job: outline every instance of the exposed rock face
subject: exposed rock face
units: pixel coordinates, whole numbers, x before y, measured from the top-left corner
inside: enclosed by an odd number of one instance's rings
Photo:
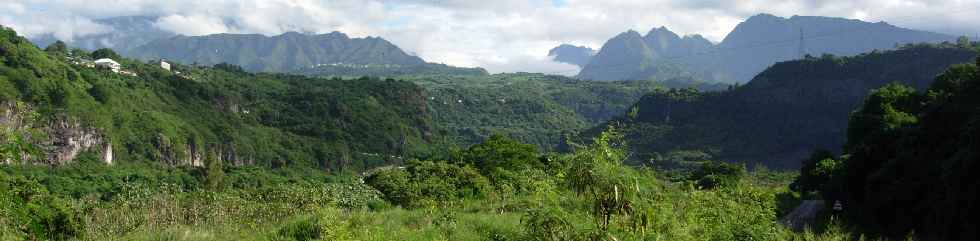
[[[13,103],[5,102],[0,104],[0,124],[6,133],[27,129],[39,131],[41,135],[35,136],[28,136],[26,139],[36,144],[41,152],[39,157],[25,158],[28,162],[37,164],[60,165],[69,163],[81,153],[88,151],[92,151],[100,154],[101,160],[108,164],[112,164],[114,158],[111,143],[100,130],[86,127],[77,121],[67,117],[59,116],[41,126],[31,126],[32,121],[25,121],[25,113],[29,113],[30,106],[18,106]],[[4,160],[5,163],[9,163],[13,160]]]
[[[48,140],[40,142],[46,158],[42,161],[52,165],[60,165],[69,163],[73,160],[81,153],[85,151],[94,151],[100,153],[102,161],[108,164],[112,164],[112,153],[111,144],[103,134],[97,130],[85,127],[76,121],[63,117],[59,117],[49,126],[45,128],[45,132],[48,133]]]

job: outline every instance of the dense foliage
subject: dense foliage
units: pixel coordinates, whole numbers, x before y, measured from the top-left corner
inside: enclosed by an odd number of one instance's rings
[[[428,143],[439,142],[428,110],[424,91],[412,83],[401,81],[364,78],[360,79],[326,79],[278,74],[253,74],[244,72],[237,66],[222,64],[212,67],[174,66],[174,73],[155,66],[126,59],[117,59],[132,76],[87,67],[79,62],[83,56],[46,54],[5,27],[0,38],[0,96],[3,103],[23,102],[41,115],[37,128],[44,131],[53,139],[59,138],[56,122],[80,123],[80,128],[94,130],[110,143],[117,159],[131,162],[144,160],[177,165],[203,165],[207,156],[211,154],[230,165],[252,164],[273,167],[296,165],[337,169],[378,165],[402,155],[427,155]],[[104,49],[90,54],[94,57],[115,57],[112,50]],[[45,143],[39,136],[34,136],[32,142]],[[61,48],[53,45],[52,51]]]
[[[418,84],[427,90],[434,120],[444,129],[446,135],[462,145],[469,145],[481,142],[494,134],[501,134],[528,143],[534,144],[545,150],[568,150],[567,137],[626,112],[629,107],[644,94],[662,88],[696,87],[705,90],[723,90],[726,85],[701,84],[683,80],[661,81],[630,81],[606,82],[584,81],[562,76],[526,73],[513,73],[476,76],[444,75],[409,75],[400,77]]]
[[[669,181],[660,172],[623,165],[626,152],[618,134],[608,132],[573,154],[552,156],[554,163],[518,165],[541,175],[529,175],[525,191],[515,191],[505,182],[491,182],[467,160],[496,156],[527,157],[528,146],[498,137],[452,156],[463,158],[452,162],[430,161],[410,161],[405,168],[391,167],[369,172],[363,180],[357,176],[329,175],[306,168],[271,170],[257,167],[223,168],[226,176],[223,189],[208,188],[205,168],[178,168],[137,164],[106,165],[93,158],[54,168],[26,165],[5,165],[0,168],[0,214],[0,238],[14,240],[96,240],[105,237],[121,240],[520,240],[849,240],[852,235],[833,224],[822,233],[793,233],[777,224],[776,218],[787,211],[778,196],[792,195],[784,186],[791,176],[759,170],[744,176],[728,176],[739,185],[720,185],[710,189],[695,188],[696,181]],[[731,169],[707,164],[702,173],[727,176]],[[513,157],[510,162],[492,162],[505,169],[518,160],[542,160]]]
[[[913,88],[895,84],[874,90],[866,99],[863,106],[851,115],[844,155],[834,158],[824,153],[815,154],[812,160],[821,159],[812,167],[803,169],[798,183],[801,189],[822,191],[828,197],[846,202],[850,217],[872,229],[894,236],[900,236],[913,231],[919,236],[944,240],[974,240],[980,237],[975,227],[978,197],[976,172],[980,171],[979,138],[980,109],[976,108],[980,100],[980,68],[973,64],[955,65],[939,76],[927,91],[916,92]]]
[[[839,152],[845,140],[848,114],[859,106],[867,91],[897,80],[918,89],[927,88],[935,76],[953,64],[968,62],[977,55],[973,47],[946,45],[915,45],[892,51],[868,53],[852,57],[836,57],[830,56],[778,63],[760,74],[751,82],[724,92],[700,92],[687,89],[677,89],[656,91],[641,98],[631,110],[636,110],[611,121],[610,125],[620,125],[640,161],[663,165],[674,165],[678,162],[706,159],[746,162],[750,164],[760,163],[775,168],[798,168],[801,160],[813,149],[823,149]],[[603,127],[597,127],[592,136]]]

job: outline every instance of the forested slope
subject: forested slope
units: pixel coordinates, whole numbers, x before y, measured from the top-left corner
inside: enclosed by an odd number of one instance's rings
[[[951,65],[970,61],[977,55],[972,46],[942,45],[915,45],[892,51],[868,53],[852,57],[836,57],[830,56],[778,63],[760,74],[747,84],[725,92],[701,92],[684,89],[659,91],[646,95],[633,107],[632,112],[609,123],[622,126],[631,145],[642,161],[669,162],[680,160],[714,158],[723,160],[765,164],[772,167],[793,168],[814,148],[839,150],[844,143],[848,114],[860,104],[867,91],[892,82],[904,83],[920,89],[927,87],[935,76]]]
[[[462,146],[478,143],[495,133],[515,138],[523,142],[535,144],[546,150],[554,150],[564,144],[564,139],[622,114],[643,95],[657,89],[694,87],[706,90],[724,89],[725,85],[700,83],[690,80],[650,81],[615,81],[603,82],[579,80],[562,76],[527,73],[486,75],[408,75],[399,78],[417,83],[427,91],[434,121],[446,132],[445,136],[454,138]]]
[[[424,153],[428,143],[437,140],[423,90],[412,83],[392,80],[364,79],[349,80],[312,78],[293,75],[247,73],[235,66],[193,67],[177,65],[172,73],[157,66],[121,58],[122,69],[134,75],[87,67],[79,62],[89,53],[54,48],[46,53],[4,27],[0,42],[0,93],[9,113],[38,113],[34,129],[46,134],[30,136],[30,142],[44,143],[46,155],[60,150],[70,154],[44,160],[55,163],[67,162],[81,152],[111,152],[115,160],[164,162],[173,165],[203,165],[209,156],[233,165],[254,164],[266,166],[303,165],[334,167],[351,165],[362,166],[364,161],[377,158],[354,157],[363,154],[380,157]],[[15,116],[3,124],[15,126],[22,116]],[[76,146],[70,142],[75,138],[84,144]]]
[[[911,233],[930,240],[974,240],[978,239],[977,223],[978,181],[976,175],[980,161],[980,93],[980,69],[974,64],[955,65],[938,77],[928,90],[917,90],[901,84],[892,84],[875,90],[864,100],[863,105],[851,115],[847,132],[847,142],[840,156],[818,150],[805,162],[794,188],[802,192],[820,192],[825,199],[841,201],[845,207],[846,217],[867,229],[893,237],[901,237]]]

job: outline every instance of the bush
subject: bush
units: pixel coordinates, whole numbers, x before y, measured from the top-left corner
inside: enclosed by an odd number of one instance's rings
[[[417,206],[426,200],[430,201],[441,202],[470,198],[484,197],[490,192],[491,188],[489,181],[476,170],[468,166],[461,166],[444,162],[422,161],[410,161],[407,168],[389,168],[378,171],[365,178],[365,183],[379,190],[387,201],[404,207]]]
[[[6,215],[0,222],[10,222],[16,227],[21,227],[19,231],[33,240],[67,240],[82,236],[82,231],[84,227],[84,222],[76,208],[71,203],[49,193],[47,189],[36,181],[20,177],[10,177],[0,176],[0,201],[0,213]]]
[[[689,180],[694,181],[697,186],[702,189],[712,189],[724,187],[730,187],[737,186],[740,180],[746,173],[746,168],[742,165],[720,162],[713,162],[709,161],[702,164],[702,165],[699,169],[694,171],[689,178]]]
[[[568,216],[563,211],[555,208],[539,208],[537,209],[529,210],[524,216],[521,221],[524,226],[524,239],[538,241],[552,241],[569,240],[574,230],[572,225],[565,216]]]

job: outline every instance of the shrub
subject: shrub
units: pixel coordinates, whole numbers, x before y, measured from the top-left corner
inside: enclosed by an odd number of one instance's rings
[[[442,202],[468,198],[484,197],[490,192],[491,188],[489,181],[476,170],[468,166],[461,166],[444,162],[422,161],[410,161],[406,168],[389,168],[378,171],[365,178],[365,183],[373,187],[382,193],[385,199],[393,204],[405,206],[415,206],[424,200]]]
[[[722,187],[728,187],[737,186],[740,180],[746,173],[745,167],[742,165],[720,162],[710,162],[710,161],[702,164],[700,168],[691,173],[689,180],[694,181],[699,188],[706,189],[712,189]]]

